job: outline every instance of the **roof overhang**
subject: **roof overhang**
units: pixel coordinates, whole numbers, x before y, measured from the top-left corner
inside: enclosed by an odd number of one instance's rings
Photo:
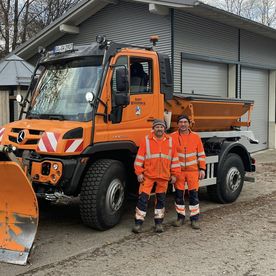
[[[77,26],[106,6],[111,3],[116,4],[119,0],[83,0],[71,9],[65,14],[40,32],[33,38],[29,40],[13,51],[13,53],[25,58],[23,59],[28,59],[32,57],[40,45],[46,47],[64,35],[64,32],[61,31],[62,27],[68,25],[71,31],[77,33]],[[224,24],[228,25],[274,39],[276,40],[276,29],[271,28],[259,23],[211,6],[198,1],[192,0],[127,0],[130,2],[134,2],[154,5],[162,7],[178,9],[197,16],[220,22]],[[158,8],[154,7],[154,12],[158,12]],[[161,9],[161,14],[167,13]]]
[[[200,17],[206,18],[212,20],[241,29],[267,37],[271,38],[276,40],[276,29],[267,26],[262,24],[234,14],[214,7],[203,3],[198,1],[197,0],[193,8],[189,8],[185,7],[179,9],[184,11]]]
[[[57,20],[45,28],[34,37],[23,44],[19,47],[13,51],[13,53],[22,57],[25,59],[28,59],[32,57],[40,45],[45,47],[49,45],[64,35],[64,31],[61,30],[61,26],[68,25],[73,27],[77,26],[110,3],[116,3],[116,1],[110,0],[86,0],[81,2],[71,9],[70,12],[65,14]]]
[[[190,0],[161,0],[157,1],[143,0],[135,0],[135,2],[153,3],[157,5],[171,7],[181,10],[194,15],[212,20],[241,29],[267,37],[274,39],[276,39],[276,29],[267,26],[257,22],[234,14],[226,11],[206,4],[200,1]]]

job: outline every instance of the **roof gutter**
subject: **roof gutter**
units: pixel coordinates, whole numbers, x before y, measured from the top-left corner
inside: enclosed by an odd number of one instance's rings
[[[198,1],[192,0],[177,0],[173,1],[167,0],[140,0],[134,0],[134,2],[138,2],[143,3],[153,4],[161,6],[166,6],[172,8],[192,8],[196,5]]]

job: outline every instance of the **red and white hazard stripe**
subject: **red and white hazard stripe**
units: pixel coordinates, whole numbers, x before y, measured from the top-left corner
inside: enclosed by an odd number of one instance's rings
[[[58,137],[59,139],[60,134],[52,132],[45,132],[42,136],[38,144],[38,151],[47,152],[56,152],[58,141]]]
[[[76,139],[72,140],[68,140],[66,143],[65,150],[65,152],[71,153],[69,152],[81,152],[83,149],[83,139]]]
[[[2,140],[3,136],[5,129],[6,128],[1,128],[0,131],[0,143]]]

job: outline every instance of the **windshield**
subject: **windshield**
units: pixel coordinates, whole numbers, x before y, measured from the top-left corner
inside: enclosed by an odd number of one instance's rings
[[[102,66],[96,65],[92,65],[96,63],[82,60],[80,61],[75,60],[64,64],[58,64],[46,65],[46,68],[40,80],[31,105],[31,109],[28,115],[29,118],[53,119],[77,121],[88,121],[92,119],[92,107],[86,100],[85,96],[87,92],[92,92],[96,98],[96,96],[102,71]]]

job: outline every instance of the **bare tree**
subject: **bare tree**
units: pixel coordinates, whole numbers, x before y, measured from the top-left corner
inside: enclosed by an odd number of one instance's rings
[[[41,26],[45,27],[58,18],[71,8],[73,6],[79,2],[81,1],[79,0],[35,0],[35,5],[29,5],[29,13],[32,15],[30,20],[29,23],[34,22],[38,22]]]
[[[276,0],[205,0],[206,3],[212,5],[230,12],[250,19],[261,23],[271,27],[276,27]]]
[[[243,10],[243,7],[246,1],[247,0],[225,0],[223,4],[223,1],[220,5],[220,7],[230,12],[234,13],[238,15],[241,15]]]
[[[16,0],[14,1],[14,5],[13,22],[13,32],[12,45],[12,49],[16,49],[15,48],[17,44],[18,36],[18,26],[19,20],[18,7],[19,9],[18,4],[18,0]]]
[[[19,45],[27,40],[62,15],[77,3],[82,0],[8,0],[0,0],[0,58],[16,48]]]
[[[22,29],[23,29],[21,33],[21,42],[24,43],[26,41],[27,37],[27,29],[29,17],[29,10],[30,4],[35,0],[26,0],[25,5],[24,13],[22,21]]]
[[[276,18],[276,4],[275,0],[263,0],[258,3],[257,8],[259,20],[262,23],[269,26],[273,26],[275,24]]]
[[[243,8],[243,13],[242,11],[241,16],[243,16],[249,19],[259,22],[257,13],[256,8],[257,2],[260,0],[250,0],[245,2]]]
[[[4,46],[3,49],[4,53],[8,53],[10,46],[10,30],[9,26],[10,20],[10,15],[9,15],[11,4],[11,0],[6,0],[8,1],[0,1],[0,5],[1,9],[0,13],[2,24],[0,24],[0,33],[4,42]]]

